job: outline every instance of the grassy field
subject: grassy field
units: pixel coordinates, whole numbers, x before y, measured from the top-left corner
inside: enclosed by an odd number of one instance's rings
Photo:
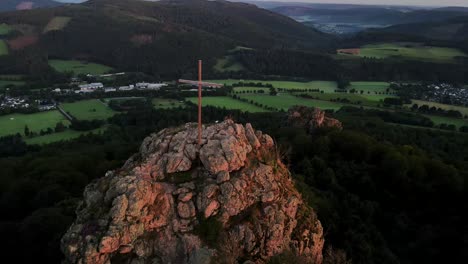
[[[25,141],[27,144],[32,145],[36,144],[39,145],[52,143],[56,142],[69,140],[77,138],[82,135],[91,133],[93,134],[97,134],[104,131],[107,128],[104,127],[89,131],[84,132],[68,129],[62,132],[31,138],[26,138]]]
[[[218,107],[222,108],[224,107],[227,109],[238,109],[247,112],[266,112],[268,111],[261,108],[251,104],[243,102],[240,101],[229,97],[204,97],[202,102],[206,107],[206,105]],[[191,98],[186,98],[187,100],[197,104],[199,98],[195,97],[189,97]]]
[[[340,93],[324,93],[310,92],[306,94],[314,97],[315,99],[331,101],[332,100],[337,100],[339,101],[344,99],[349,101],[350,103],[371,106],[375,107],[382,104],[384,99],[391,97],[396,97],[391,95],[368,95],[362,94]],[[302,93],[297,93],[300,94]]]
[[[8,47],[5,41],[0,39],[0,56],[3,55],[8,55],[9,53]]]
[[[31,131],[39,133],[41,129],[45,130],[48,128],[55,128],[56,124],[61,122],[68,127],[69,123],[63,116],[60,112],[56,111],[49,111],[45,112],[30,114],[15,114],[0,116],[0,136],[9,135],[19,133],[23,135],[26,124]]]
[[[367,45],[361,48],[359,56],[363,57],[382,58],[396,57],[408,59],[424,60],[433,61],[449,62],[453,61],[455,57],[464,56],[468,55],[457,49],[427,46],[424,46],[419,44],[409,43],[404,44],[396,43],[387,43],[383,44]]]
[[[73,116],[79,120],[90,120],[97,119],[104,120],[108,118],[113,116],[116,112],[111,109],[104,103],[96,99],[91,99],[93,100],[88,100],[80,101],[72,103],[65,103],[60,106],[67,112],[68,112]]]
[[[0,25],[0,36],[5,35],[11,32],[12,30],[12,28],[8,25],[3,23],[1,24]]]
[[[272,84],[275,88],[292,89],[319,89],[325,92],[334,92],[337,88],[337,84],[332,81],[315,81],[305,82],[283,81],[261,80],[243,80],[227,79],[222,80],[211,80],[210,82],[218,83],[228,85],[232,85],[232,84],[241,82],[248,83],[252,82],[255,83]]]
[[[56,31],[64,29],[70,21],[72,19],[69,17],[63,17],[59,16],[51,19],[44,29],[43,32],[46,33],[50,31]]]
[[[440,108],[444,110],[452,110],[459,111],[463,116],[468,115],[468,107],[456,106],[444,104],[433,102],[418,100],[411,100],[412,102],[412,104],[407,105],[405,106],[411,107],[412,105],[413,104],[417,104],[420,106],[424,105],[428,105],[429,107],[433,107]]]
[[[63,72],[72,72],[75,74],[103,74],[107,73],[113,69],[113,68],[100,64],[93,63],[81,61],[71,60],[50,60],[49,63],[56,71]]]
[[[312,107],[317,107],[323,110],[338,110],[344,105],[341,103],[324,101],[297,97],[289,94],[280,94],[276,96],[264,95],[240,95],[241,97],[267,106],[276,108],[278,109],[287,110],[291,107],[297,105],[302,105]]]
[[[19,86],[23,85],[26,83],[23,81],[16,81],[4,80],[0,80],[0,88],[3,88],[10,85]]]
[[[459,128],[462,126],[468,126],[468,120],[462,119],[453,118],[441,116],[429,115],[423,115],[429,118],[437,125],[443,124],[452,125],[452,124]]]
[[[155,108],[162,109],[166,109],[173,108],[181,106],[184,106],[185,104],[184,102],[180,102],[179,100],[172,99],[158,98],[154,98],[152,101],[153,104]]]
[[[351,82],[351,84],[347,89],[349,90],[354,89],[358,91],[364,91],[364,93],[369,94],[367,95],[372,95],[376,93],[383,93],[387,91],[388,88],[391,93],[390,84],[387,82]]]
[[[336,82],[330,81],[313,81],[305,82],[283,81],[259,80],[245,80],[226,79],[222,80],[210,80],[210,82],[218,83],[228,85],[230,85],[241,82],[247,83],[254,82],[252,83],[272,84],[275,88],[292,89],[317,89],[326,93],[334,93],[338,89]],[[368,91],[372,93],[377,92],[385,92],[390,85],[388,82],[351,82],[351,85],[346,89],[355,89],[359,91],[362,90],[367,93]],[[243,88],[238,86],[236,89]]]

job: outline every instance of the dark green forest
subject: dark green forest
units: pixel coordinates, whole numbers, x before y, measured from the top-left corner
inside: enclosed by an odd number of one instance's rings
[[[312,136],[302,129],[287,127],[285,113],[251,114],[206,107],[203,114],[207,123],[229,116],[238,122],[251,122],[254,127],[272,135],[285,153],[285,161],[292,171],[298,187],[307,201],[317,212],[324,227],[327,245],[344,250],[352,263],[457,263],[466,258],[460,233],[467,227],[460,214],[466,208],[463,203],[465,180],[468,175],[468,138],[463,134],[385,124],[380,116],[367,113],[361,109],[339,111],[333,115],[343,121],[345,129],[341,131],[318,130]],[[58,263],[62,257],[59,248],[59,240],[75,217],[74,210],[82,196],[83,188],[92,180],[104,176],[106,171],[119,168],[127,158],[137,151],[140,143],[145,136],[166,127],[179,125],[196,119],[196,112],[189,109],[155,110],[148,104],[110,118],[111,127],[101,135],[88,135],[72,141],[43,146],[27,147],[19,137],[0,140],[19,152],[0,158],[1,176],[0,210],[9,213],[1,216],[0,233],[3,239],[10,242],[4,246],[5,257],[15,257],[18,263],[29,263],[39,259],[49,263]],[[28,248],[28,255],[18,251]]]

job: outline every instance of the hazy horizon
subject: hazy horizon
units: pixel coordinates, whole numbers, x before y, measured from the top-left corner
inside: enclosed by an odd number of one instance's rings
[[[394,5],[417,6],[441,6],[439,7],[448,6],[459,6],[468,7],[468,0],[446,0],[442,1],[432,0],[384,0],[386,1],[378,0],[290,0],[292,1],[284,0],[251,0],[254,1],[261,1],[282,2],[286,3],[289,2],[293,2],[298,3],[302,2],[307,3],[313,3],[336,4],[347,4],[370,5]],[[54,0],[59,2],[78,3],[88,1],[86,0]],[[244,2],[241,0],[233,0],[239,2]],[[158,1],[156,0],[145,0],[148,1]],[[229,0],[227,1],[233,1]]]

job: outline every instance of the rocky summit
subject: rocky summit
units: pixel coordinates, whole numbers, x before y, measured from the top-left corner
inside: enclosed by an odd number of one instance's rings
[[[321,263],[324,240],[322,227],[313,210],[305,204],[295,187],[286,166],[282,163],[272,138],[260,131],[254,130],[250,124],[242,125],[229,120],[203,127],[202,144],[198,146],[196,124],[190,123],[178,128],[165,129],[145,139],[138,153],[131,157],[122,168],[108,173],[85,188],[83,201],[77,210],[77,218],[62,239],[62,250],[66,257],[65,263],[256,263],[265,263],[276,254],[287,253],[299,257],[309,263]]]
[[[322,128],[333,129],[337,129],[342,130],[342,124],[339,120],[332,118],[326,116],[324,111],[323,111],[318,108],[312,108],[304,106],[293,106],[288,111],[288,117],[287,124],[294,127],[302,128],[306,129],[309,133],[313,133],[317,129]]]

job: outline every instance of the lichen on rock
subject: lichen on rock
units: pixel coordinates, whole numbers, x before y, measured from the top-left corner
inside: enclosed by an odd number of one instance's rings
[[[305,257],[315,263],[321,263],[324,239],[321,225],[312,209],[305,205],[300,195],[295,188],[287,168],[276,155],[265,156],[264,153],[275,153],[274,141],[267,135],[253,129],[249,123],[245,126],[227,120],[221,123],[204,127],[202,135],[202,145],[198,147],[196,125],[191,123],[179,128],[165,129],[145,139],[138,153],[129,159],[122,168],[109,173],[86,187],[83,202],[77,210],[77,219],[62,239],[62,247],[67,263],[207,263],[212,259],[241,259],[264,264],[269,258],[286,250]],[[207,220],[219,223],[221,233],[209,236],[199,230]],[[298,224],[298,212],[305,211],[309,214],[301,214]],[[214,239],[218,243],[208,243]],[[265,157],[273,160],[267,161]]]

